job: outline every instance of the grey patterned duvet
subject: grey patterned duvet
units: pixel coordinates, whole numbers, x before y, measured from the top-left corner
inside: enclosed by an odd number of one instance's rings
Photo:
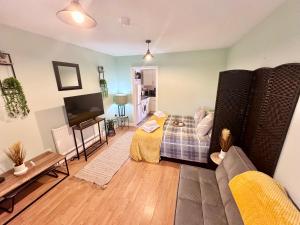
[[[169,158],[184,160],[203,163],[207,163],[207,156],[209,148],[210,143],[210,139],[208,136],[202,137],[198,137],[195,126],[195,122],[193,117],[185,116],[178,116],[170,115],[164,125],[164,132],[161,147],[161,156]],[[172,124],[174,120],[181,120],[186,125],[182,127],[177,127]]]

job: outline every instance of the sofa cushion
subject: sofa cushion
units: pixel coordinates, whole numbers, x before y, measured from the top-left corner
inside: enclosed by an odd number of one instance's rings
[[[234,146],[230,148],[221,164],[217,167],[216,172],[216,177],[222,201],[225,211],[228,223],[228,224],[233,225],[244,225],[240,214],[229,187],[228,183],[233,177],[246,171],[255,170],[255,167],[240,148]]]
[[[250,170],[256,170],[255,166],[252,163],[248,158],[241,148],[234,146],[232,146],[227,153],[226,156],[222,162],[218,167],[216,171],[217,175],[221,168],[221,170],[225,170],[226,173],[229,179],[230,180],[237,175],[247,171]]]
[[[227,153],[225,158],[215,171],[202,168],[183,165],[181,166],[180,179],[177,197],[177,203],[175,221],[175,225],[242,225],[244,224],[236,204],[230,191],[228,183],[233,177],[246,171],[252,170],[256,170],[254,166],[241,149],[237,147],[231,147]]]
[[[180,180],[178,191],[176,212],[175,221],[175,225],[189,225],[210,224],[227,225],[227,222],[216,178],[214,171],[202,168],[194,167],[185,165],[181,165]]]

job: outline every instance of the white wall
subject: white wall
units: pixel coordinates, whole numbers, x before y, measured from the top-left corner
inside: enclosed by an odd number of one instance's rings
[[[243,69],[255,69],[261,67],[273,67],[281,64],[295,62],[300,63],[300,0],[289,0],[280,7],[262,23],[260,24],[229,50],[228,61],[228,69],[232,69],[236,68]],[[298,206],[300,207],[300,181],[299,177],[300,167],[300,152],[299,145],[300,121],[300,102],[299,102],[295,111],[288,133],[276,170],[274,177],[280,181],[287,189],[289,193]]]
[[[97,68],[98,65],[103,65],[106,72],[104,77],[108,80],[109,92],[112,93],[116,92],[116,85],[115,63],[115,59],[111,56],[75,46],[9,27],[0,25],[0,50],[10,53],[13,61],[17,77],[23,87],[31,111],[29,116],[24,119],[17,119],[9,120],[6,116],[2,101],[0,109],[0,168],[5,170],[12,166],[9,160],[4,156],[3,151],[11,144],[19,140],[22,141],[27,152],[27,159],[31,158],[54,146],[51,135],[51,129],[62,125],[66,123],[63,107],[63,97],[98,92],[100,91]],[[52,64],[52,61],[61,61],[79,64],[81,75],[83,89],[58,92]],[[105,110],[107,114],[114,114],[114,107],[112,107],[112,96],[104,100]]]

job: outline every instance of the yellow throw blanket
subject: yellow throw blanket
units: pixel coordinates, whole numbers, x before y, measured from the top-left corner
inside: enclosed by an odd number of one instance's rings
[[[141,161],[143,160],[147,162],[154,163],[159,163],[160,157],[160,147],[162,142],[163,132],[163,127],[167,117],[159,118],[155,115],[150,118],[150,120],[156,120],[158,124],[160,127],[156,130],[151,133],[149,133],[145,132],[142,128],[138,128],[134,136],[133,137],[130,149],[130,157],[136,161]]]
[[[229,184],[230,189],[236,202],[245,225],[300,225],[300,213],[277,182],[267,175],[257,171],[249,171],[236,176],[232,179]]]

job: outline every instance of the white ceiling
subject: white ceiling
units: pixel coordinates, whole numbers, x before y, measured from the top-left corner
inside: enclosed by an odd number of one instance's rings
[[[80,1],[89,14],[95,18],[98,23],[97,27],[93,29],[83,29],[64,24],[56,18],[56,12],[67,5],[68,0],[0,0],[0,23],[18,28],[91,49],[117,56],[123,55],[144,54],[146,46],[143,42],[147,39],[152,39],[153,43],[151,47],[153,53],[172,52],[207,49],[211,49],[228,47],[235,43],[252,28],[266,17],[285,0],[146,0],[84,0]],[[126,27],[120,25],[118,21],[121,16],[128,16],[131,20],[131,25]]]

